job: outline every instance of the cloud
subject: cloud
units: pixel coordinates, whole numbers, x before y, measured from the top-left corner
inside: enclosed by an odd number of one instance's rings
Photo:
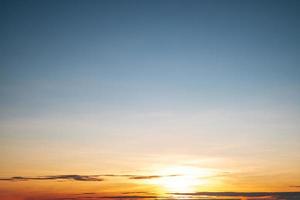
[[[121,194],[151,194],[152,195],[156,193],[151,192],[140,192],[136,191],[138,192],[124,192]]]
[[[188,195],[195,196],[207,196],[226,197],[265,197],[269,196],[274,197],[281,199],[283,198],[290,199],[300,199],[300,192],[197,192],[193,193],[170,193],[168,194],[177,195],[181,195],[190,196]]]
[[[237,192],[196,192],[194,193],[170,193],[168,194],[177,195],[194,196],[226,196],[237,197],[235,196],[251,197],[268,196],[270,196],[269,193],[261,192],[255,193]]]
[[[136,195],[127,195],[123,196],[101,196],[96,198],[100,198],[107,199],[105,198],[114,199],[138,199],[141,198],[139,199],[151,198],[149,199],[155,198],[159,198],[159,196],[152,196]]]
[[[114,199],[130,200],[134,199],[139,200],[137,199],[142,199],[153,200],[151,199],[160,200],[173,200],[177,199],[186,200],[214,200],[212,199],[219,200],[237,200],[242,198],[251,199],[262,199],[283,200],[281,199],[290,200],[300,200],[300,192],[197,192],[195,193],[170,193],[169,192],[170,196],[166,195],[161,196],[159,195],[145,195],[141,194],[135,195],[114,195],[108,196],[98,195],[95,193],[80,193],[83,195],[73,194],[77,196],[56,196],[38,197],[36,198],[32,197],[26,200],[82,200],[93,199],[97,200]],[[173,195],[181,195],[180,199]],[[134,193],[144,193],[142,192],[131,192]]]
[[[96,195],[98,193],[90,192],[85,192],[87,193],[83,193],[73,194],[76,195]]]
[[[161,198],[157,196],[83,196],[81,197],[50,197],[35,199],[37,198],[30,198],[25,200],[82,200],[93,199],[97,200],[110,199],[129,199],[127,200],[134,199],[154,199],[159,200],[157,199],[164,200],[172,200],[170,199]],[[202,198],[201,200],[203,200]]]
[[[149,179],[160,178],[163,176],[153,175],[151,176],[134,176],[128,178],[130,179]]]
[[[181,176],[177,174],[169,175],[139,175],[127,174],[123,175],[117,174],[103,174],[98,176],[107,177],[127,177],[129,179],[152,179],[159,178],[168,177]]]
[[[54,175],[52,176],[46,176],[30,177],[16,176],[8,178],[0,178],[0,181],[20,181],[37,180],[64,180],[81,181],[102,181],[104,180],[97,175]]]
[[[124,177],[130,179],[137,179],[135,180],[144,179],[151,179],[167,177],[179,176],[181,175],[168,175],[164,176],[156,175],[130,175],[114,174],[102,174],[98,175],[56,175],[31,177],[21,176],[17,176],[5,178],[0,178],[0,181],[20,181],[39,180],[63,180],[82,181],[104,181],[104,179],[100,177]]]
[[[181,176],[179,175],[168,175],[164,176],[156,175],[152,175],[148,176],[132,176],[128,178],[131,179],[152,179],[159,178],[170,177]]]
[[[109,177],[131,177],[136,175],[132,175],[124,174],[126,175],[118,174],[103,174],[98,176]]]
[[[288,187],[299,188],[300,188],[300,185],[293,185],[291,186]]]

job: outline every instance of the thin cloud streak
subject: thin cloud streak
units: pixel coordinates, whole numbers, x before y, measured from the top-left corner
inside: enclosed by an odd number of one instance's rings
[[[276,197],[292,199],[300,199],[300,192],[197,192],[193,193],[170,193],[168,194],[174,195],[193,196],[206,196],[229,197],[268,197],[268,196],[272,197]]]
[[[149,194],[150,195],[151,194],[152,195],[156,193],[150,192],[146,192],[138,191],[136,192],[124,192],[121,194]]]
[[[48,176],[30,177],[16,176],[8,178],[1,178],[0,181],[21,181],[38,180],[64,180],[81,181],[101,181],[105,180],[101,178],[100,179],[98,175],[56,175],[52,176]]]
[[[17,176],[5,178],[0,178],[0,181],[22,181],[41,180],[63,180],[82,181],[104,181],[104,179],[100,177],[124,177],[130,179],[134,179],[138,180],[143,179],[153,179],[167,177],[181,176],[179,175],[168,175],[164,176],[158,175],[129,175],[111,174],[104,174],[100,175],[55,175],[39,176],[35,177]]]
[[[163,176],[161,175],[157,175],[143,176],[132,176],[128,178],[130,179],[152,179],[161,178],[168,177],[172,177],[181,176],[176,174],[175,174],[173,175],[167,175]]]
[[[288,200],[300,200],[300,192],[197,192],[195,193],[168,193],[171,194],[180,194],[186,197],[177,198],[173,196],[157,196],[153,195],[149,196],[143,195],[127,195],[105,196],[93,196],[61,197],[52,197],[51,200],[75,200],[96,199],[129,199],[127,200],[134,199],[146,199],[169,200],[173,200],[177,199],[184,200],[211,200],[215,199],[222,200],[237,200],[242,198],[253,199],[266,199],[279,200],[283,199]],[[50,200],[48,197],[47,200]]]

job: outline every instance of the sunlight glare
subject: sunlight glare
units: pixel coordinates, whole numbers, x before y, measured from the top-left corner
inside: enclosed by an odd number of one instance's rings
[[[211,175],[211,173],[209,170],[200,168],[185,166],[172,166],[174,167],[170,167],[159,170],[159,174],[160,174],[165,177],[163,177],[159,179],[151,180],[150,181],[151,184],[155,184],[159,186],[164,190],[171,193],[180,193],[195,192],[197,191],[197,187],[207,182],[207,180],[200,178]]]

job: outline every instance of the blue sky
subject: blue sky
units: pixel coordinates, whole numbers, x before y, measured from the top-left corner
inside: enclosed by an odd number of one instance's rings
[[[80,1],[70,2],[17,2],[1,1],[3,28],[1,32],[1,106],[3,110],[1,117],[36,115],[46,115],[50,112],[72,112],[72,110],[85,111],[89,106],[91,113],[95,109],[147,109],[152,110],[194,109],[207,107],[238,106],[251,106],[271,104],[287,105],[295,109],[299,109],[299,57],[299,26],[298,1],[291,1],[287,4],[283,1],[258,1],[250,2],[231,1],[227,2],[207,1],[191,1],[187,3],[182,1],[125,1],[90,1],[86,3]]]

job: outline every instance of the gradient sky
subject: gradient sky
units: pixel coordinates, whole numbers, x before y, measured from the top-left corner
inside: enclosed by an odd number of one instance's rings
[[[10,1],[0,0],[0,135],[0,177],[5,178],[13,176],[47,176],[60,174],[124,174],[155,175],[166,169],[176,166],[197,169],[207,175],[216,176],[198,188],[197,191],[294,191],[299,189],[300,181],[300,57],[300,26],[299,1],[226,1],[206,0],[198,1],[154,0],[60,1]],[[1,191],[23,190],[24,186],[0,182]],[[109,188],[133,183],[123,180]],[[54,186],[44,186],[45,191],[52,187],[64,188],[69,186]],[[26,184],[45,184],[29,180]],[[80,185],[81,190],[89,187]]]

